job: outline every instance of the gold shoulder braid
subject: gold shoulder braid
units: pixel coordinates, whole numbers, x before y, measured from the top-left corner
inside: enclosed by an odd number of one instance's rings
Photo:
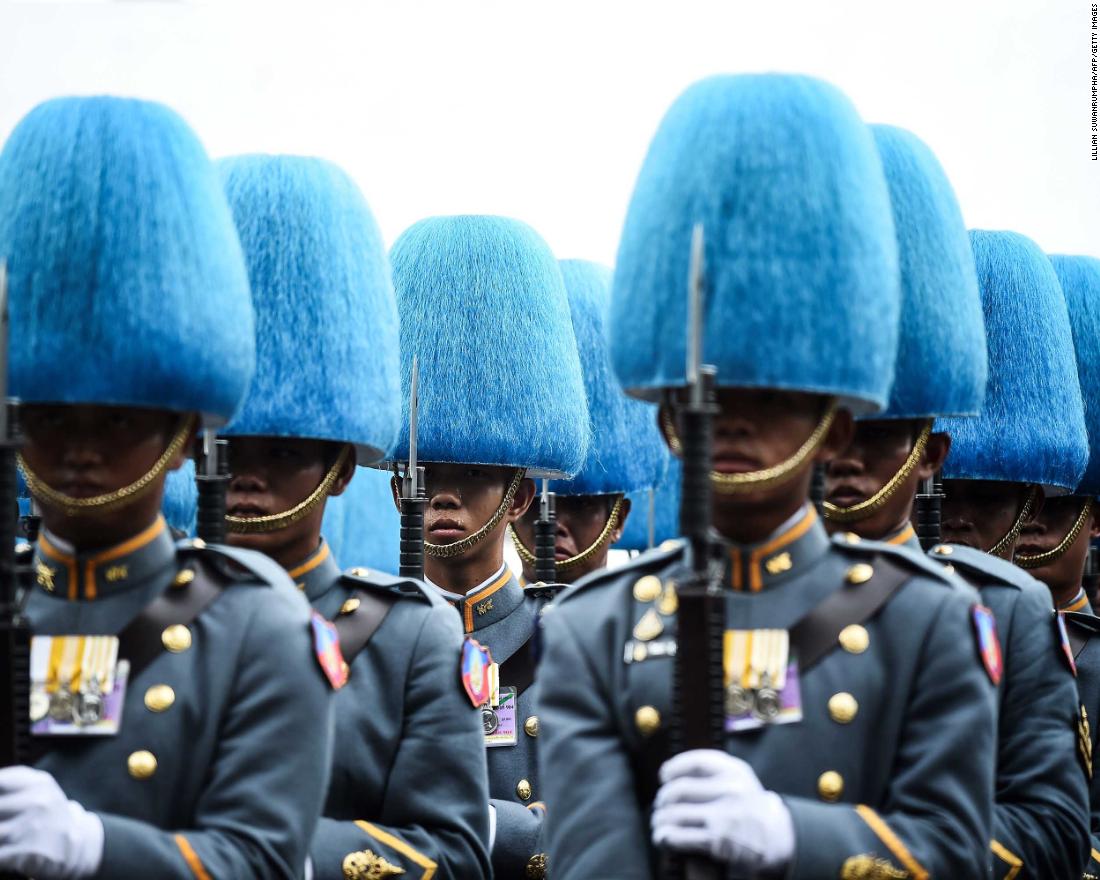
[[[932,430],[932,422],[928,420],[922,429],[905,461],[899,469],[883,487],[870,498],[849,507],[839,507],[827,501],[823,504],[824,517],[829,521],[841,523],[848,523],[867,518],[882,508],[917,467],[923,454]]]
[[[472,534],[451,544],[441,545],[424,542],[424,549],[426,554],[435,558],[455,558],[470,549],[486,537],[502,520],[511,504],[520,485],[526,474],[526,468],[517,469],[500,505],[492,516],[482,527]]]
[[[620,495],[615,502],[604,527],[600,534],[588,548],[577,554],[564,560],[555,563],[556,570],[560,572],[567,571],[582,564],[592,557],[608,540],[618,523],[624,496]],[[510,526],[510,534],[517,553],[523,562],[529,565],[533,565],[537,558],[526,546],[514,528]]]
[[[1057,560],[1072,546],[1079,536],[1092,511],[1093,503],[1092,497],[1085,497],[1082,508],[1076,520],[1061,542],[1051,550],[1042,553],[1031,555],[1017,554],[1013,560],[1015,564],[1025,569],[1035,569],[1040,568]]]
[[[20,452],[17,456],[17,462],[30,492],[41,501],[53,507],[60,508],[68,516],[80,516],[97,515],[111,511],[136,501],[152,488],[157,478],[165,471],[172,460],[180,451],[188,439],[195,421],[195,415],[187,415],[184,419],[163,453],[146,473],[133,483],[112,492],[86,498],[74,498],[58,491],[48,485],[29,468]]]
[[[1011,558],[1003,555],[1013,546],[1023,526],[1031,517],[1031,512],[1036,504],[1038,491],[1037,487],[1033,486],[1014,523],[1008,532],[991,548],[987,552],[995,556],[1007,559]]]
[[[836,414],[837,406],[836,401],[831,401],[817,426],[800,448],[788,459],[774,466],[757,471],[733,474],[726,474],[711,470],[710,479],[713,490],[719,494],[744,494],[777,486],[791,479],[817,451],[825,440]],[[666,406],[661,409],[661,427],[672,453],[680,458],[682,447],[670,409]]]
[[[333,485],[349,456],[351,447],[345,444],[334,463],[315,490],[303,501],[286,511],[275,514],[253,517],[242,517],[226,515],[225,520],[229,531],[238,534],[247,534],[270,533],[287,527],[303,519],[327,497]]]

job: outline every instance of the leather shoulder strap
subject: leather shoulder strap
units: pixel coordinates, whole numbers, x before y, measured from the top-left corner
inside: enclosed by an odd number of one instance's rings
[[[348,598],[356,598],[360,602],[353,613],[338,615],[333,622],[339,636],[341,652],[348,665],[365,648],[399,597],[378,592],[355,589]]]
[[[517,691],[517,697],[523,694],[533,683],[535,678],[536,664],[534,647],[532,643],[533,637],[529,637],[511,656],[500,665],[499,674],[499,680],[502,687],[515,687]]]
[[[845,627],[867,621],[881,609],[901,585],[911,578],[912,572],[881,555],[875,560],[874,573],[870,579],[860,584],[847,583],[822,601],[798,621],[790,630],[790,643],[798,659],[799,670],[802,674],[839,645],[838,637]]]

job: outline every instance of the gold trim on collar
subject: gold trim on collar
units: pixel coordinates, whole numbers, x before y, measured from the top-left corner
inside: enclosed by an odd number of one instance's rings
[[[1067,606],[1058,610],[1064,612],[1076,612],[1088,607],[1089,603],[1089,597],[1082,591],[1080,597],[1074,600]]]
[[[473,621],[473,612],[476,605],[491,597],[508,583],[512,575],[510,571],[506,565],[504,572],[492,583],[465,598],[463,604],[463,611],[464,629],[467,634],[474,630]]]
[[[120,544],[93,555],[82,561],[84,566],[84,598],[90,600],[97,598],[96,568],[103,564],[140,550],[157,538],[167,527],[164,517],[158,514],[153,523],[135,536]],[[78,564],[79,558],[63,552],[50,543],[44,532],[39,539],[39,548],[44,555],[66,566],[68,578],[68,598],[75,601],[78,597]]]
[[[314,555],[301,564],[287,571],[288,577],[294,580],[314,570],[322,564],[331,554],[330,548],[327,542],[322,542],[322,545]]]
[[[767,568],[772,559],[764,561],[764,557],[770,557],[787,547],[805,535],[819,518],[813,505],[808,505],[803,515],[797,522],[784,532],[762,545],[749,551],[748,568],[748,587],[753,592],[759,592],[764,586],[762,567]],[[741,570],[742,548],[730,547],[730,555],[732,568],[731,585],[736,592],[744,589],[744,578]],[[774,576],[790,570],[794,565],[779,564],[774,567],[776,571],[767,570]]]
[[[911,523],[907,525],[897,534],[885,540],[884,543],[897,546],[903,545],[917,535],[914,528]]]

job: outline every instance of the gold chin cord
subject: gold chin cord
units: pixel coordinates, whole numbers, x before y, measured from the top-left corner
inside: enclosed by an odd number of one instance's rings
[[[502,520],[513,502],[516,493],[526,474],[526,469],[520,467],[515,473],[507,489],[500,505],[492,516],[482,527],[472,534],[451,544],[441,545],[424,542],[424,549],[426,554],[434,558],[454,558],[466,552],[485,538]]]
[[[743,473],[727,474],[711,470],[710,480],[713,491],[718,494],[727,495],[746,494],[771,488],[783,484],[796,476],[806,463],[819,449],[828,435],[837,411],[837,403],[831,401],[818,424],[805,442],[791,457],[776,465],[761,470]],[[681,457],[682,449],[674,419],[668,406],[661,409],[661,427],[669,447],[674,455]]]
[[[618,524],[624,497],[620,495],[616,500],[601,533],[589,547],[576,555],[555,563],[555,568],[559,573],[566,572],[588,561],[609,540],[610,536]],[[525,545],[513,526],[510,526],[511,537],[516,550],[522,561],[529,566],[534,565],[536,557]]]
[[[167,469],[173,459],[179,454],[191,433],[196,417],[188,414],[183,420],[165,450],[148,472],[132,483],[112,492],[86,498],[74,498],[58,491],[48,485],[31,470],[20,453],[17,457],[18,466],[32,495],[42,503],[61,510],[69,517],[102,515],[137,501],[156,485],[156,481]]]
[[[883,487],[871,497],[850,507],[839,507],[827,501],[823,503],[823,514],[828,521],[839,523],[851,523],[867,518],[882,508],[910,476],[919,464],[931,434],[932,422],[928,420],[922,429],[905,461],[899,469]]]
[[[350,455],[351,447],[344,444],[337,458],[316,489],[303,501],[286,511],[280,513],[255,517],[242,517],[227,515],[225,519],[228,531],[235,534],[254,534],[269,533],[280,530],[300,521],[310,514],[326,498]]]
[[[1083,500],[1082,508],[1074,523],[1061,542],[1055,547],[1048,551],[1042,553],[1031,555],[1016,554],[1012,562],[1024,569],[1036,569],[1057,561],[1077,540],[1092,512],[1094,502],[1092,497],[1088,497]]]
[[[1030,519],[1036,503],[1039,489],[1033,485],[1029,491],[1028,495],[1013,525],[1007,533],[992,547],[987,552],[992,555],[1011,560],[1014,546],[1023,525]]]

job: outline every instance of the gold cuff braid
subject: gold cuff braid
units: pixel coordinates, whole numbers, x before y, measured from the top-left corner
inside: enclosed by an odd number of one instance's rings
[[[1079,536],[1092,511],[1094,500],[1090,497],[1086,497],[1080,512],[1074,523],[1063,539],[1056,547],[1042,553],[1031,555],[1017,554],[1013,560],[1015,564],[1025,569],[1037,569],[1056,561],[1072,546]]]
[[[604,527],[600,534],[588,548],[573,556],[555,563],[555,570],[560,573],[568,571],[586,562],[607,542],[618,523],[624,497],[620,495],[615,502]],[[511,537],[517,553],[525,564],[533,566],[536,561],[536,557],[525,545],[513,526],[510,526]]]
[[[327,497],[350,453],[351,447],[346,444],[341,450],[336,460],[315,490],[303,501],[286,511],[275,514],[253,517],[226,516],[227,529],[234,534],[252,534],[269,533],[283,529],[305,518]]]
[[[424,542],[424,549],[426,554],[435,558],[454,558],[464,553],[485,538],[502,520],[513,501],[516,493],[526,474],[526,468],[517,469],[501,503],[489,521],[474,533],[462,539],[451,544],[441,545]]]

